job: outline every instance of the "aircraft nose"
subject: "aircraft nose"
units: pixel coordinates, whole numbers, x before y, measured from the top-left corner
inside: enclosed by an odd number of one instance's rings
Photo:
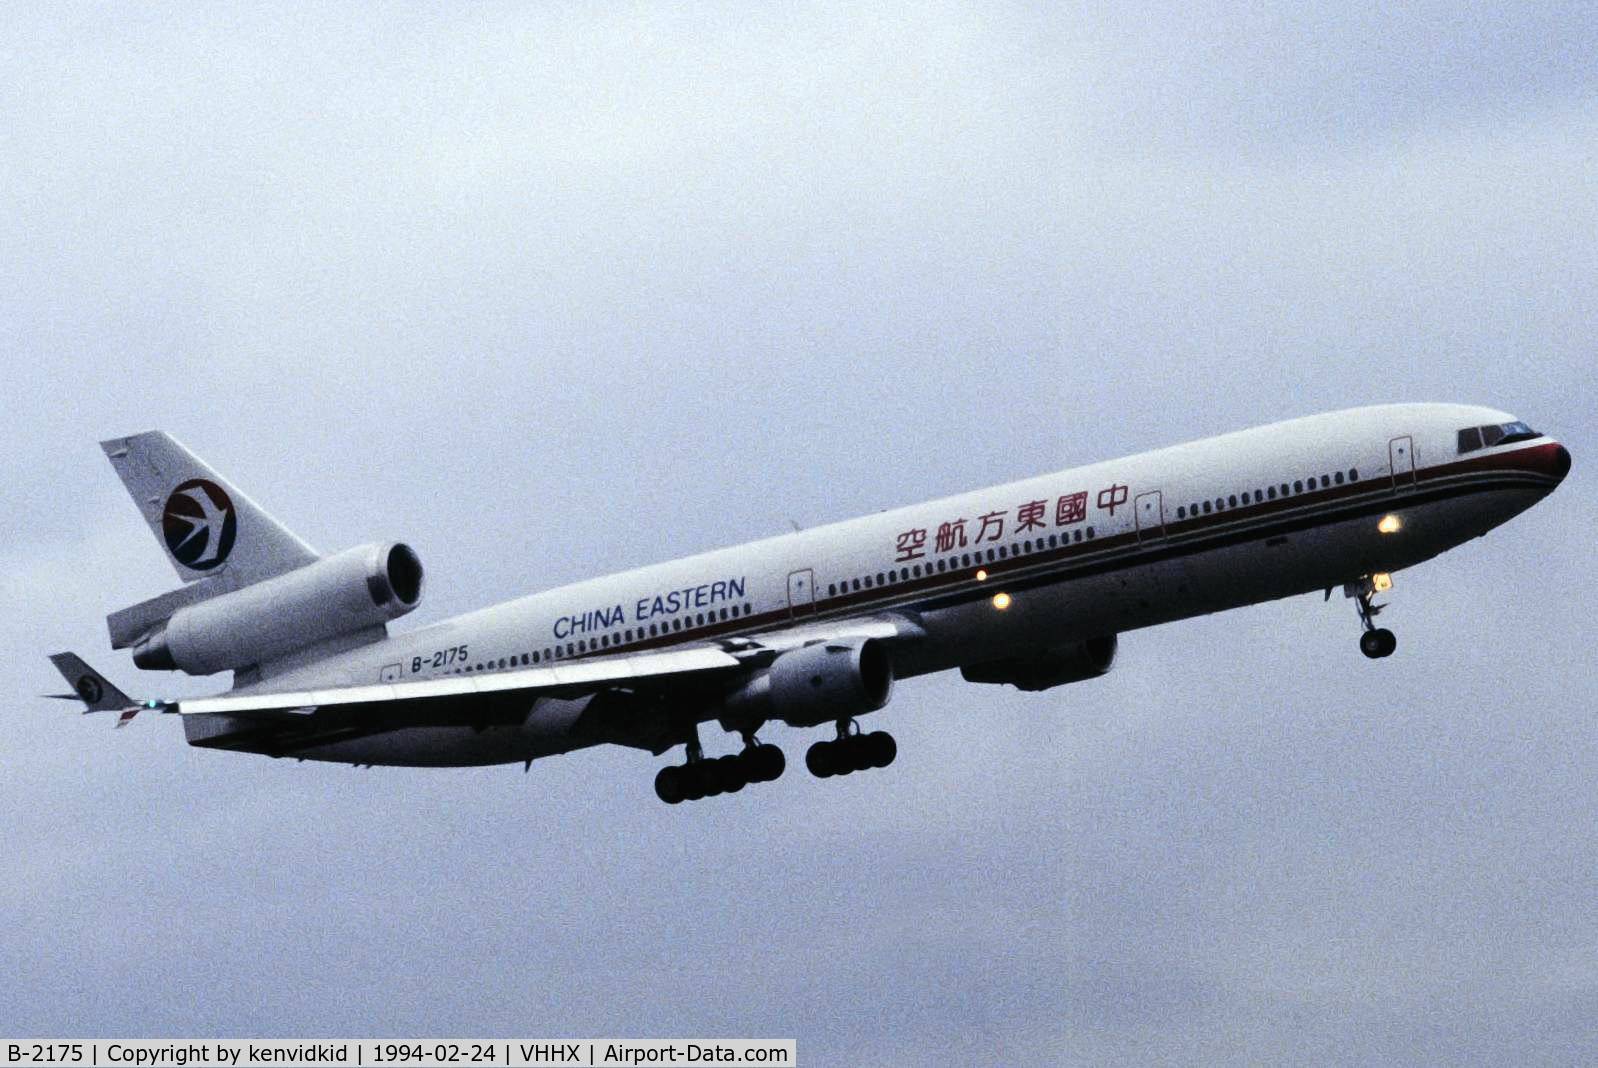
[[[1552,472],[1555,478],[1561,481],[1565,478],[1571,468],[1571,457],[1567,448],[1561,444],[1556,447],[1552,463]]]

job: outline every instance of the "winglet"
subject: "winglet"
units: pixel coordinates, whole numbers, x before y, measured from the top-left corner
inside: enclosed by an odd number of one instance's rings
[[[64,652],[50,655],[51,661],[73,689],[73,694],[47,695],[56,698],[82,701],[85,713],[112,711],[119,713],[116,727],[122,727],[132,720],[141,709],[148,706],[133,700],[74,653]]]

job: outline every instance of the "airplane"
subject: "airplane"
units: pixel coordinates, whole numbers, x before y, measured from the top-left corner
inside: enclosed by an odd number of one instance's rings
[[[1384,404],[1298,418],[826,525],[568,585],[393,635],[387,625],[418,607],[424,586],[420,557],[403,542],[371,543],[326,556],[312,549],[172,437],[152,430],[101,445],[184,585],[106,617],[113,649],[131,649],[136,667],[204,676],[231,670],[232,688],[209,698],[132,699],[70,652],[51,657],[87,712],[115,712],[120,727],[145,710],[180,716],[190,746],[357,765],[459,766],[519,763],[607,743],[663,755],[681,744],[686,758],[658,769],[655,793],[668,804],[734,792],[784,773],[784,752],[757,734],[770,721],[833,732],[807,749],[806,766],[819,779],[888,766],[898,750],[890,733],[861,730],[858,719],[887,705],[896,680],[956,668],[967,681],[1041,691],[1106,675],[1116,660],[1121,632],[1340,586],[1356,608],[1361,653],[1375,660],[1395,652],[1395,635],[1375,622],[1394,573],[1486,533],[1552,493],[1572,463],[1566,447],[1502,410],[1454,404]],[[699,729],[710,722],[743,740],[738,753],[706,758]]]

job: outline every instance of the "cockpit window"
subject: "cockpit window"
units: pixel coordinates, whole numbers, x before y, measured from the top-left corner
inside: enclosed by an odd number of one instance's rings
[[[1464,453],[1483,448],[1529,440],[1541,435],[1524,422],[1517,421],[1512,423],[1465,428],[1458,431],[1458,452]]]
[[[1498,444],[1506,444],[1533,439],[1541,435],[1525,423],[1517,421],[1505,425],[1501,428],[1504,433]]]

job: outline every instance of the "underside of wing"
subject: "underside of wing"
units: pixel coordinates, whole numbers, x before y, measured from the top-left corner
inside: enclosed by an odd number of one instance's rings
[[[920,627],[908,619],[875,618],[808,625],[705,645],[571,661],[555,665],[416,681],[294,690],[245,689],[218,696],[162,702],[161,710],[183,715],[190,744],[278,754],[345,753],[338,745],[434,728],[470,728],[474,739],[452,747],[492,746],[496,730],[514,730],[522,740],[538,738],[553,752],[595,743],[615,743],[659,753],[681,742],[693,723],[715,714],[728,729],[753,730],[770,718],[811,725],[884,704],[893,675],[884,646],[921,635]],[[388,754],[381,762],[412,763],[450,760],[429,749],[421,756]]]

